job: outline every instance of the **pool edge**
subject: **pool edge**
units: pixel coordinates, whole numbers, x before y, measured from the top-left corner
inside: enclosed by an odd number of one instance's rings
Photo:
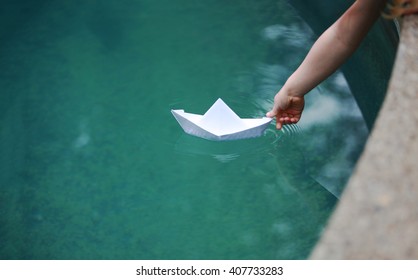
[[[418,196],[418,128],[416,124],[418,120],[418,90],[416,86],[418,82],[418,64],[414,64],[418,59],[418,51],[413,47],[418,45],[418,15],[410,15],[403,19],[400,42],[387,93],[365,148],[358,162],[355,170],[332,217],[320,240],[311,254],[310,259],[418,259],[418,208],[415,203]]]

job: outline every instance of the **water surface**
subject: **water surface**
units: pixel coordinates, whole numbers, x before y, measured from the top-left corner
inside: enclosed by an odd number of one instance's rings
[[[338,72],[309,95],[307,108],[299,125],[276,131],[272,125],[261,138],[230,142],[213,142],[185,135],[170,113],[170,109],[183,108],[202,114],[220,96],[242,117],[261,117],[271,108],[273,96],[303,58],[316,36],[292,7],[284,1],[186,1],[119,0],[115,1],[45,1],[37,5],[20,1],[5,6],[9,13],[4,13],[0,52],[0,138],[0,223],[0,259],[305,259],[313,248],[349,177],[367,136],[367,128],[342,73]]]

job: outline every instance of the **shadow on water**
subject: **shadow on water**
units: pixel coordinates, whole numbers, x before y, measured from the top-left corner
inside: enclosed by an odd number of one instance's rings
[[[275,150],[279,158],[277,161],[277,167],[280,179],[286,181],[288,187],[294,189],[306,204],[314,211],[319,223],[326,221],[332,210],[338,200],[337,196],[327,189],[327,187],[322,185],[310,175],[307,167],[308,163],[305,157],[304,152],[299,146],[299,144],[295,144],[293,137],[297,137],[293,135],[290,137],[283,137],[281,141],[275,146]],[[293,160],[286,161],[280,160],[280,158],[291,159]],[[289,147],[293,147],[290,151]]]

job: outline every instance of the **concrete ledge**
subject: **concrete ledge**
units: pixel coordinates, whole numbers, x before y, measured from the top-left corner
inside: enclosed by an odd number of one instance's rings
[[[311,255],[311,259],[418,259],[418,15],[412,15],[404,18],[402,25],[401,37],[395,64],[386,97],[364,151],[348,184],[342,198],[321,239]]]

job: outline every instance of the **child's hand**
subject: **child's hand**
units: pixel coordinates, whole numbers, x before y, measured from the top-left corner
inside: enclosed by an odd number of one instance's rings
[[[274,104],[273,109],[266,114],[266,116],[272,118],[276,117],[276,128],[281,129],[283,125],[296,123],[300,120],[302,112],[304,108],[304,97],[290,96],[285,93],[281,91],[277,93],[274,99]]]

